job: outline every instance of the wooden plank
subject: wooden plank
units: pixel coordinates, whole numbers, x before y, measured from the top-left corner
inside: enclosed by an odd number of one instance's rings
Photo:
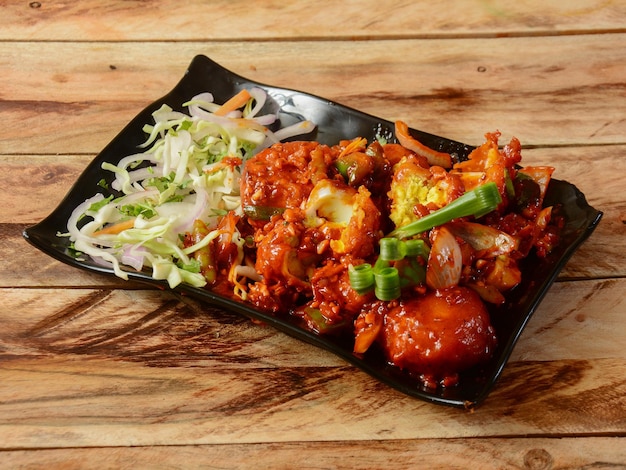
[[[523,435],[571,436],[592,433],[617,434],[626,432],[626,356],[623,349],[623,330],[620,326],[625,304],[626,280],[557,283],[548,295],[549,301],[536,312],[511,361],[489,399],[473,413],[432,405],[397,393],[328,353],[231,314],[207,311],[197,302],[158,291],[7,289],[2,291],[4,309],[0,314],[0,381],[0,429],[11,429],[0,444],[5,449],[98,446],[210,444],[334,440],[448,438]]]
[[[9,356],[15,348],[28,356],[79,354],[110,357],[115,359],[168,367],[220,364],[243,367],[328,365],[326,359],[318,363],[325,355],[312,355],[318,349],[285,336],[284,346],[276,350],[284,335],[271,328],[256,326],[245,318],[213,308],[206,304],[174,293],[157,290],[59,289],[27,289],[9,288],[2,291],[4,309],[1,315],[0,343]],[[605,357],[626,358],[626,351],[615,347],[623,341],[622,316],[626,308],[626,281],[619,279],[557,283],[550,290],[527,326],[513,356],[513,360],[599,359]],[[257,358],[270,358],[271,363],[257,362]],[[15,315],[26,306],[28,311]],[[335,366],[342,361],[330,361]]]
[[[18,450],[0,452],[0,464],[6,468],[37,468],[73,470],[83,468],[84,462],[97,462],[102,468],[180,468],[183,461],[186,469],[212,468],[231,469],[252,466],[257,469],[290,470],[294,468],[321,469],[388,469],[443,468],[479,468],[483,470],[498,470],[504,468],[622,468],[626,463],[626,455],[622,440],[611,437],[548,438],[479,438],[468,440],[457,439],[381,440],[369,441],[303,442],[177,446],[125,447],[62,449],[44,449],[36,451]]]
[[[6,183],[0,186],[0,197],[3,207],[0,213],[0,223],[25,223],[29,224],[39,221],[47,215],[59,204],[88,164],[93,159],[94,155],[85,156],[41,155],[0,155],[0,170]]]
[[[342,361],[312,346],[286,336],[272,328],[256,324],[246,318],[173,293],[156,290],[114,290],[102,289],[4,289],[2,293],[4,310],[0,315],[3,325],[0,331],[0,344],[6,358],[79,355],[143,364],[148,367],[187,367],[246,368],[259,369],[294,365],[316,367],[344,365]],[[21,311],[28,305],[27,311],[15,316],[16,311]]]
[[[623,92],[623,64],[626,58],[626,33],[608,43],[601,35],[527,38],[522,41],[516,38],[461,40],[399,40],[393,42],[394,54],[389,54],[389,41],[345,42],[147,43],[0,43],[0,72],[4,78],[0,116],[5,126],[5,135],[0,144],[0,154],[25,153],[96,153],[117,134],[130,119],[146,105],[168,92],[182,76],[190,60],[197,54],[207,54],[231,70],[264,83],[307,91],[391,120],[401,118],[417,128],[472,144],[481,143],[484,132],[499,129],[507,139],[514,134],[529,146],[579,145],[624,143],[626,124],[621,112],[626,106],[626,96]],[[521,44],[533,50],[532,54],[518,54]]]
[[[3,449],[32,448],[226,444],[267,442],[489,437],[523,435],[574,437],[578,435],[623,435],[626,429],[624,359],[511,363],[487,402],[473,413],[434,405],[400,395],[350,367],[219,368],[215,367],[152,367],[79,355],[62,358],[46,357],[4,360],[0,366],[2,381],[0,409],[0,430],[7,430],[0,445]]]
[[[379,3],[369,0],[339,4],[331,0],[317,1],[258,2],[252,3],[241,0],[219,0],[208,3],[197,0],[181,4],[173,0],[154,1],[148,6],[140,2],[89,0],[79,4],[55,1],[22,3],[3,2],[4,26],[0,32],[0,39],[53,40],[91,41],[96,40],[213,40],[279,39],[356,38],[440,37],[583,33],[622,30],[626,19],[626,10],[621,2],[585,0],[573,2],[542,2],[538,0],[527,0],[515,2],[451,1],[444,8],[432,7],[429,2],[388,3],[382,11]],[[167,27],[158,27],[167,16]]]
[[[615,345],[624,343],[623,316],[626,311],[626,298],[620,292],[625,285],[621,279],[600,280],[557,283],[552,287],[527,325],[511,357],[512,361],[536,361],[562,359],[575,359],[580,360],[617,356],[626,358],[626,354],[616,350]]]

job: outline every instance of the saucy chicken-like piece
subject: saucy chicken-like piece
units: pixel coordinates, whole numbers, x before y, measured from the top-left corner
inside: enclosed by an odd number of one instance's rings
[[[303,218],[302,211],[295,209],[287,209],[283,214],[274,216],[271,220],[255,233],[256,257],[255,269],[263,279],[251,285],[248,300],[263,310],[270,311],[277,313],[292,308],[302,298],[310,297],[310,285],[308,278],[317,260],[316,247],[310,242],[303,224]]]
[[[248,207],[256,207],[262,210],[276,208],[280,209],[291,208],[299,208],[304,200],[306,200],[316,182],[327,177],[327,170],[332,161],[336,151],[329,147],[315,142],[288,142],[274,145],[253,157],[246,162],[242,176],[241,193],[242,205],[244,209]]]
[[[400,301],[397,306],[389,309],[384,318],[380,340],[387,357],[391,363],[402,369],[419,372],[425,385],[434,387],[438,384],[449,386],[455,384],[458,379],[458,372],[484,362],[490,358],[496,345],[496,336],[487,311],[479,296],[470,288],[458,287],[428,292],[426,295]]]
[[[247,161],[243,174],[241,188],[244,210],[248,215],[248,220],[254,228],[255,269],[261,279],[249,285],[248,300],[263,310],[288,313],[310,298],[315,299],[308,312],[317,311],[326,324],[345,323],[359,310],[361,302],[358,295],[351,289],[348,278],[348,261],[340,263],[339,259],[356,258],[360,262],[375,251],[380,235],[381,213],[371,198],[371,194],[365,186],[351,187],[338,173],[333,159],[338,155],[339,149],[309,142],[294,142],[273,146]]]
[[[301,312],[297,312],[304,320],[310,329],[317,332],[331,331],[338,327],[349,330],[353,320],[366,301],[368,297],[360,295],[350,287],[347,265],[353,261],[351,259],[329,260],[323,266],[316,270],[311,277],[311,286],[313,294],[313,300],[307,304]]]

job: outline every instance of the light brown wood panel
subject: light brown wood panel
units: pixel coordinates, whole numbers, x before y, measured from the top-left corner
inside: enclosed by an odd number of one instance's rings
[[[621,112],[626,106],[622,64],[626,62],[626,47],[616,47],[616,42],[626,46],[626,33],[607,43],[601,35],[554,37],[457,40],[413,40],[356,42],[228,43],[0,43],[0,72],[4,78],[0,118],[5,124],[6,134],[0,142],[0,153],[96,153],[117,134],[130,119],[146,105],[168,92],[180,79],[193,56],[204,53],[233,71],[264,83],[307,91],[387,119],[403,119],[414,127],[472,144],[480,144],[485,132],[499,129],[507,139],[516,134],[525,145],[538,146],[613,143],[624,143],[626,124]],[[532,48],[533,53],[520,55],[519,47]]]
[[[483,470],[499,470],[505,468],[533,469],[570,468],[588,469],[621,468],[626,460],[626,452],[621,439],[611,437],[552,438],[477,438],[470,440],[453,439],[437,440],[432,439],[359,441],[262,443],[177,447],[174,452],[171,446],[93,448],[40,450],[35,452],[17,450],[0,452],[0,463],[7,468],[52,469],[74,470],[83,468],[84,462],[98,462],[100,466],[108,468],[162,468],[187,470],[217,467],[223,469],[239,468],[252,466],[256,469],[289,470],[294,468],[321,469],[384,469],[413,470],[417,468],[441,469],[458,468],[479,468]]]
[[[63,199],[87,165],[93,159],[94,155],[85,156],[43,155],[0,155],[0,171],[7,184],[0,186],[0,199],[3,203],[0,213],[0,223],[32,223],[40,220],[49,214]]]
[[[621,288],[622,280],[613,279],[595,280],[557,283],[551,288],[525,328],[511,357],[511,361],[536,361],[562,359],[571,359],[582,360],[614,356],[614,346],[622,341],[624,317],[626,310],[626,297],[620,294],[615,295]],[[626,351],[617,353],[622,359],[626,359]]]
[[[455,0],[434,8],[428,1],[380,3],[370,0],[337,3],[331,0],[317,1],[263,1],[252,4],[244,0],[188,1],[183,5],[173,0],[154,1],[149,3],[116,1],[82,1],[78,3],[51,0],[40,2],[1,2],[6,26],[0,30],[0,39],[44,40],[191,40],[282,39],[289,38],[308,39],[327,38],[414,37],[479,36],[578,33],[623,30],[626,17],[626,9],[620,1],[579,0],[572,2],[542,2],[538,0],[510,1]]]
[[[78,354],[164,366],[197,366],[221,364],[249,367],[328,365],[325,354],[313,355],[318,349],[285,336],[285,350],[276,346],[284,335],[267,326],[259,326],[244,317],[213,308],[209,305],[177,294],[154,290],[69,289],[59,293],[54,289],[16,289],[2,290],[4,310],[0,315],[4,326],[0,334],[0,341],[6,351],[18,350],[30,356],[42,354]],[[614,351],[614,345],[620,342],[622,314],[626,309],[626,283],[621,280],[602,280],[555,283],[529,323],[513,356],[514,360],[596,359],[606,357],[626,358],[626,351]],[[246,363],[247,358],[253,358],[251,365]]]
[[[0,368],[0,427],[10,426],[13,432],[0,444],[5,448],[62,446],[69,431],[76,446],[96,446],[273,442],[308,440],[447,438],[523,434],[568,435],[617,432],[626,425],[626,380],[622,373],[626,356],[613,345],[620,341],[626,282],[617,280],[556,284],[547,296],[552,300],[537,311],[506,370],[487,401],[474,412],[435,406],[402,395],[327,353],[232,314],[206,311],[202,304],[159,291],[4,289],[0,348],[4,353]],[[567,336],[567,341],[549,342]]]
[[[219,310],[205,303],[172,293],[158,290],[116,290],[102,289],[71,289],[55,294],[59,289],[6,289],[2,291],[4,310],[0,315],[4,323],[0,336],[0,343],[9,356],[36,357],[40,355],[75,356],[106,358],[116,361],[135,362],[150,367],[204,367],[256,369],[283,367],[317,367],[345,365],[342,361],[312,346],[291,338],[268,326],[258,324],[240,315]]]
[[[271,442],[492,437],[518,435],[546,435],[566,437],[594,434],[608,435],[622,432],[626,423],[624,413],[626,384],[619,370],[624,368],[624,359],[511,363],[487,401],[473,412],[433,405],[399,394],[350,367],[288,367],[253,369],[206,367],[147,367],[132,363],[79,356],[41,357],[35,358],[4,359],[0,367],[3,384],[0,405],[0,428],[12,429],[0,444],[3,449],[64,447],[71,437],[72,447],[104,446],[233,444]]]

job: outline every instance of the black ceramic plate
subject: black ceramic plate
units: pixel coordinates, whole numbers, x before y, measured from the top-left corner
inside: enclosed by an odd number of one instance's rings
[[[176,289],[204,301],[264,322],[290,335],[331,351],[383,382],[411,396],[441,404],[463,407],[472,407],[484,400],[500,375],[521,332],[559,272],[576,249],[594,230],[603,214],[588,205],[583,194],[572,184],[554,179],[550,184],[547,197],[547,205],[562,204],[567,221],[560,246],[548,259],[528,258],[522,267],[524,281],[510,294],[506,304],[490,311],[499,339],[499,346],[491,362],[480,368],[465,371],[458,386],[436,390],[423,388],[418,380],[387,365],[381,354],[372,349],[363,359],[352,355],[352,342],[348,339],[319,336],[303,329],[293,320],[273,317],[258,311],[248,305],[220,296],[207,290],[183,286]],[[97,184],[105,175],[101,168],[101,162],[117,163],[122,157],[134,153],[145,138],[142,126],[151,121],[151,113],[165,103],[177,110],[183,110],[182,104],[200,92],[210,91],[218,102],[222,102],[243,88],[258,85],[269,93],[267,111],[278,113],[281,127],[307,118],[317,124],[317,130],[304,138],[332,145],[341,140],[360,136],[373,140],[379,135],[393,140],[393,123],[306,93],[263,85],[234,74],[204,56],[196,56],[183,78],[171,92],[142,111],[102,151],[85,170],[59,206],[44,220],[24,231],[24,236],[31,244],[56,259],[73,266],[114,276],[111,270],[93,262],[75,259],[68,249],[67,239],[58,237],[57,233],[67,231],[66,224],[73,208],[99,191],[104,192]],[[464,159],[473,147],[416,130],[411,131],[416,137],[432,148],[450,153],[457,159]],[[164,287],[165,283],[153,280],[148,273],[131,272],[129,278]]]

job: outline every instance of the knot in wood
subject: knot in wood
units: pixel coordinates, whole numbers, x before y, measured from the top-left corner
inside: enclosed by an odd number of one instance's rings
[[[525,454],[524,459],[524,468],[530,470],[548,470],[552,468],[553,464],[553,459],[549,452],[544,449],[531,449]]]

